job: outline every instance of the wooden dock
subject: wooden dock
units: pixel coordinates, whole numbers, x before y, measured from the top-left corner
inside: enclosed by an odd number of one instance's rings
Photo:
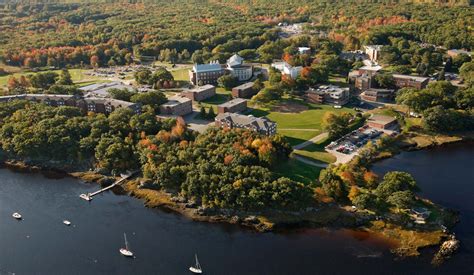
[[[91,201],[93,198],[95,196],[116,186],[120,184],[131,177],[139,171],[134,171],[125,176],[122,176],[122,178],[116,181],[112,184],[99,190],[92,193],[82,194],[79,197],[87,201]]]

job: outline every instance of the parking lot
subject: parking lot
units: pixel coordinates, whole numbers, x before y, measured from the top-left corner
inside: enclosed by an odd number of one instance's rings
[[[374,141],[381,137],[384,132],[387,134],[393,134],[393,132],[379,129],[371,128],[367,124],[348,134],[331,143],[325,147],[326,151],[337,157],[336,163],[347,163],[358,153],[359,149],[370,141]]]

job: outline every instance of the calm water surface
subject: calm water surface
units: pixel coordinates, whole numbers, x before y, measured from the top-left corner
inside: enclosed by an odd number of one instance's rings
[[[305,230],[283,234],[268,233],[262,234],[231,226],[193,222],[180,216],[144,207],[141,201],[125,196],[121,196],[108,192],[96,197],[92,202],[88,203],[79,198],[79,194],[96,190],[98,186],[83,183],[74,179],[48,179],[39,174],[19,174],[0,168],[0,274],[189,274],[188,268],[193,262],[194,253],[197,252],[205,274],[473,274],[474,220],[474,185],[473,163],[474,147],[464,145],[429,151],[406,153],[377,164],[375,170],[381,173],[388,170],[404,170],[414,174],[426,196],[440,203],[461,210],[461,222],[455,231],[463,243],[463,248],[457,256],[441,268],[431,268],[428,252],[416,259],[397,260],[389,254],[387,245],[382,241],[368,235],[350,231]],[[117,250],[123,245],[123,232],[126,232],[131,248],[136,255],[137,259],[128,259],[121,256]],[[16,221],[10,216],[16,210],[24,216],[24,221]],[[69,219],[74,226],[68,227],[62,224],[63,219]]]

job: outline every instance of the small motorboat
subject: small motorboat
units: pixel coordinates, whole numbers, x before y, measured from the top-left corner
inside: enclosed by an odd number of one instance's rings
[[[188,269],[193,273],[198,274],[202,274],[202,269],[198,260],[197,254],[195,254],[195,266],[192,266]]]
[[[70,226],[71,224],[72,223],[68,220],[63,220],[63,224],[67,225],[65,226]]]
[[[18,220],[21,220],[22,218],[22,216],[18,213],[16,212],[12,214],[12,217]]]
[[[129,248],[129,246],[127,240],[126,235],[124,232],[125,248],[122,248],[119,250],[122,255],[126,257],[133,257],[133,253]]]

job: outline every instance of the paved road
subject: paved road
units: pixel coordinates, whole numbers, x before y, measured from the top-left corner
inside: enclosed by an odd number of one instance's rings
[[[316,143],[328,137],[328,133],[322,133],[302,143],[298,144],[294,146],[293,147],[294,150],[298,150],[303,148],[313,143]]]

